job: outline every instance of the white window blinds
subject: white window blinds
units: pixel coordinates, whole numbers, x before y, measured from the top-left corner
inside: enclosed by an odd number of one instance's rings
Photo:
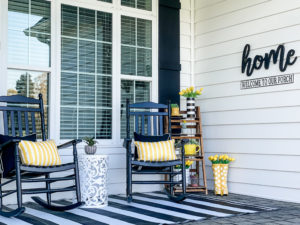
[[[111,139],[112,135],[112,38],[112,15],[108,13],[65,5],[62,5],[62,11],[61,32],[62,36],[61,45],[61,124],[60,133],[61,139],[82,138],[86,136],[92,136],[98,139]]]
[[[152,11],[152,0],[121,0],[121,5],[134,8],[150,11]]]
[[[147,76],[150,77],[152,76],[152,21],[126,16],[122,16],[121,19],[121,73],[125,75]]]

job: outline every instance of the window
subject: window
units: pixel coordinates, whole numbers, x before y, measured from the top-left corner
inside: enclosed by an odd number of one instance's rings
[[[111,139],[112,135],[112,33],[112,15],[108,13],[87,9],[64,5],[62,5],[61,18],[62,16],[61,25],[61,122],[60,135],[61,139],[82,138],[86,136],[92,136],[98,139]]]
[[[50,29],[51,25],[50,16],[50,3],[43,0],[8,0],[8,54],[7,83],[7,95],[12,95],[19,94],[27,97],[38,98],[38,94],[42,92],[45,106],[45,117],[46,131],[47,133],[48,115],[48,80],[50,69],[50,50],[51,46],[50,37]],[[39,121],[37,121],[37,134],[41,134],[40,130]],[[42,68],[45,71],[37,71]]]
[[[126,16],[122,16],[121,19],[121,73],[125,75],[147,76],[150,77],[152,76],[152,24],[150,20],[139,19],[131,17]]]
[[[8,95],[20,94],[29,97],[38,98],[39,93],[43,93],[46,116],[46,124],[49,128],[49,137],[59,142],[65,139],[82,138],[88,136],[92,136],[98,139],[103,139],[99,143],[104,145],[119,144],[120,138],[124,134],[125,112],[125,105],[127,97],[132,102],[155,100],[157,96],[157,65],[156,61],[157,47],[156,35],[157,31],[157,10],[158,2],[149,0],[9,0],[0,0],[1,9],[5,9],[8,3],[8,15],[5,19],[6,13],[0,15],[0,27],[7,27],[7,33],[1,33],[1,43],[8,43],[4,48],[0,48],[0,57],[6,59],[0,62],[0,79],[5,81],[0,84],[0,88],[4,88]]]
[[[97,0],[100,1],[110,3],[112,3],[112,0]]]
[[[148,20],[125,16],[121,16],[121,71],[122,75],[131,75],[125,79],[122,79],[121,84],[121,136],[123,139],[126,135],[126,99],[129,99],[131,103],[136,102],[150,101],[150,81],[140,81],[138,77],[152,78],[152,22]],[[131,121],[131,129],[133,129],[133,121]]]
[[[9,0],[8,3],[8,65],[20,65],[24,66],[27,65],[49,67],[50,65],[50,29],[51,25],[50,16],[50,3],[42,0],[26,0],[22,1],[18,0]]]
[[[134,8],[150,11],[152,11],[152,0],[121,0],[121,5]]]
[[[138,81],[126,80],[122,80],[121,83],[121,132],[121,136],[122,138],[126,137],[126,103],[127,99],[129,99],[131,103],[136,102],[143,102],[150,101],[150,82]],[[133,117],[131,117],[131,131],[133,131],[134,121],[133,122]]]

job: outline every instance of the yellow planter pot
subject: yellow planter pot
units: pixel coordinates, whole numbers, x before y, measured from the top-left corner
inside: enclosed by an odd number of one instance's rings
[[[216,195],[228,195],[227,179],[228,171],[228,164],[214,164],[212,165],[214,180],[214,190]]]
[[[171,108],[171,115],[174,116],[180,116],[179,109],[180,108]]]
[[[220,172],[221,168],[220,164],[214,164],[212,165],[214,180],[214,190],[216,195],[221,195],[221,183]]]

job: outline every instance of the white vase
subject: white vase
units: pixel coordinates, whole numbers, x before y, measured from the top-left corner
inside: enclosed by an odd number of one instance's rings
[[[195,98],[187,98],[187,102],[186,100],[187,106],[187,119],[189,119],[193,120],[195,117]]]

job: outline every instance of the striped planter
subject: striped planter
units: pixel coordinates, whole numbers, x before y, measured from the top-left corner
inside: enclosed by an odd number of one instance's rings
[[[187,119],[194,119],[195,117],[195,98],[187,98]]]

